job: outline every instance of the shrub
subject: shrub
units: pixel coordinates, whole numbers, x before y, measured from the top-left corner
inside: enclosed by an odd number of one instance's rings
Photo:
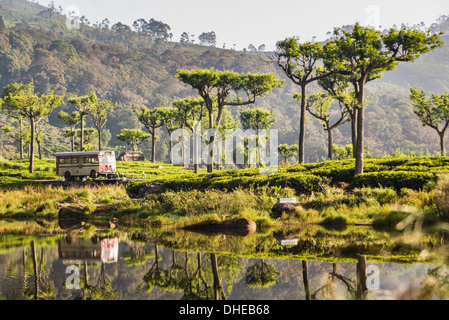
[[[421,190],[430,182],[435,181],[436,177],[434,173],[422,172],[393,171],[392,171],[385,171],[381,172],[366,173],[359,175],[354,178],[353,186],[359,188],[367,187],[376,188],[378,187],[391,188],[398,190],[405,188],[416,190]]]
[[[434,190],[433,191],[433,200],[437,209],[438,213],[444,216],[449,217],[449,175],[444,175],[439,178],[436,186]]]

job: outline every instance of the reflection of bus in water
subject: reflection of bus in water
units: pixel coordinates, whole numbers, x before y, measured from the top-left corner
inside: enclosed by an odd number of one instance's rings
[[[96,238],[90,239],[82,239],[67,237],[64,238],[59,240],[58,245],[58,249],[59,259],[63,261],[64,264],[75,264],[83,262],[93,262],[114,263],[118,261],[118,256],[119,238],[106,238],[98,241]]]
[[[96,151],[92,152],[73,152],[61,153],[56,155],[56,172],[59,176],[63,176],[68,181],[72,180],[75,177],[90,177],[94,179],[100,176],[104,176],[111,179],[116,172],[116,160],[114,151]]]

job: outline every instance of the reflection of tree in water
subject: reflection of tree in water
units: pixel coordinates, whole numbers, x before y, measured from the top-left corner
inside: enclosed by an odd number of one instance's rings
[[[147,273],[144,275],[142,284],[138,287],[138,291],[144,290],[151,291],[156,287],[160,288],[166,291],[180,291],[184,293],[181,299],[188,300],[226,300],[227,296],[226,291],[231,293],[234,278],[242,267],[240,261],[234,257],[220,257],[213,253],[205,255],[199,252],[195,254],[193,259],[191,259],[192,254],[185,252],[181,257],[173,250],[171,265],[165,269],[161,268],[159,261],[159,249],[156,244],[154,261]],[[225,291],[222,280],[226,278],[227,287]],[[219,272],[220,268],[225,269],[227,272]]]
[[[84,265],[84,276],[83,289],[80,296],[77,298],[85,300],[114,300],[120,297],[122,295],[118,292],[112,290],[111,278],[107,275],[104,262],[101,263],[100,273],[96,280],[93,284],[89,282],[89,276],[87,264],[85,260]]]
[[[31,251],[33,263],[34,284],[31,288],[27,286],[26,276],[26,255],[24,251],[23,256],[23,266],[24,270],[23,279],[23,285],[22,289],[23,294],[23,298],[27,299],[40,300],[52,299],[56,296],[50,280],[49,274],[45,271],[44,267],[44,249],[41,249],[40,258],[38,257],[36,248],[36,244],[34,239],[31,244]]]
[[[131,266],[136,266],[143,265],[147,262],[149,258],[153,257],[153,251],[147,250],[143,244],[135,243],[133,243],[130,247],[130,248],[129,252],[122,253],[120,258],[125,261],[125,265],[130,267]]]
[[[155,250],[154,261],[151,267],[148,271],[143,277],[143,281],[136,290],[139,292],[144,289],[148,292],[152,291],[154,287],[158,287],[168,291],[174,291],[178,290],[178,284],[174,276],[173,270],[165,270],[160,267],[159,262],[159,249],[158,245],[155,245]]]
[[[252,288],[259,287],[268,287],[277,283],[281,275],[280,271],[277,271],[275,267],[265,262],[266,261],[262,259],[254,265],[247,268],[245,276],[245,282],[247,286]]]
[[[303,277],[306,300],[317,300],[321,299],[332,300],[336,298],[334,290],[336,286],[336,281],[339,280],[345,285],[347,294],[347,299],[358,300],[364,300],[367,298],[368,290],[366,284],[367,277],[366,270],[366,257],[359,256],[356,266],[356,279],[355,281],[348,278],[343,275],[338,273],[338,265],[335,263],[332,264],[332,272],[329,273],[328,279],[324,285],[320,287],[313,293],[311,294],[308,276],[308,265],[307,261],[303,261]]]

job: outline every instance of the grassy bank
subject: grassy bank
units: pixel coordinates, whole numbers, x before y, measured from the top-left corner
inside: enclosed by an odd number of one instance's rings
[[[449,210],[446,206],[449,181],[439,179],[449,171],[449,158],[437,157],[404,157],[400,158],[367,159],[364,175],[353,178],[354,160],[325,162],[279,168],[277,173],[265,176],[257,169],[218,171],[210,175],[203,171],[197,175],[190,170],[165,164],[145,162],[118,162],[118,171],[123,177],[140,179],[146,177],[146,181],[131,184],[127,187],[120,185],[72,187],[66,188],[40,185],[33,180],[50,179],[60,179],[54,173],[54,160],[37,161],[35,174],[27,173],[27,161],[0,161],[0,217],[56,217],[61,205],[84,205],[86,217],[95,217],[96,207],[107,204],[111,209],[107,212],[102,212],[102,216],[129,219],[149,220],[155,226],[170,224],[180,226],[209,219],[221,220],[244,217],[256,221],[259,226],[276,226],[315,223],[333,225],[372,224],[378,226],[395,226],[408,217],[419,217],[427,222],[445,221]],[[278,197],[296,196],[301,207],[293,214],[285,214],[276,220],[269,215]],[[162,183],[162,193],[146,195],[138,199],[139,189],[150,182]]]

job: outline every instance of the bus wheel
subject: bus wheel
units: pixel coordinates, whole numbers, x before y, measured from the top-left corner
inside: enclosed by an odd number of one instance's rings
[[[66,172],[65,172],[64,176],[66,181],[71,181],[72,179],[71,173],[68,171]]]
[[[92,170],[90,174],[90,176],[92,179],[96,179],[97,178],[97,174],[96,171]]]

